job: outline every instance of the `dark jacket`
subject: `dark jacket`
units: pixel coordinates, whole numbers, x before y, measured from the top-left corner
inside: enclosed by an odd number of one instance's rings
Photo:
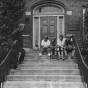
[[[19,48],[17,49],[22,48],[23,48],[23,37],[21,32],[19,31],[16,32],[12,34],[12,39],[13,41],[17,40],[15,47],[15,48]]]
[[[73,39],[71,42],[71,37],[69,40],[65,40],[65,42],[66,46],[70,45],[73,46],[74,44],[73,43]]]
[[[52,39],[51,42],[51,46],[56,46],[56,39]]]

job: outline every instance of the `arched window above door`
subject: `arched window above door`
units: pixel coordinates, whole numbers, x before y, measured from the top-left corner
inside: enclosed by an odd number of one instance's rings
[[[48,5],[42,5],[44,6],[39,6],[34,9],[33,12],[35,14],[39,14],[37,13],[41,14],[45,13],[43,14],[47,13],[45,14],[49,13],[53,13],[52,14],[56,13],[60,14],[58,13],[63,14],[64,14],[64,8],[60,6]]]

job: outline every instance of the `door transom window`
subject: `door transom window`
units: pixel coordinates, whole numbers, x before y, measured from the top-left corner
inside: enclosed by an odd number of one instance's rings
[[[48,5],[44,6],[36,7],[33,12],[34,14],[38,14],[39,12],[39,14],[44,13],[60,13],[64,14],[64,9],[60,6],[56,7],[58,6],[52,6],[54,5],[46,6]]]

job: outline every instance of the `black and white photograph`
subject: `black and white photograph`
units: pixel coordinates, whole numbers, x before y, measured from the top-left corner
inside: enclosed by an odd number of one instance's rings
[[[0,0],[0,88],[88,88],[88,0]]]

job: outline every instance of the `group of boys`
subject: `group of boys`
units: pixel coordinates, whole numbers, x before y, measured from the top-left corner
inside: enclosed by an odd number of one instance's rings
[[[61,36],[60,34],[59,39],[56,40],[56,38],[54,36],[51,41],[49,40],[47,36],[45,36],[43,40],[41,42],[41,53],[39,53],[39,57],[40,56],[45,52],[47,51],[48,52],[48,56],[54,55],[58,55],[60,59],[61,58],[64,59],[63,55],[64,57],[64,54],[66,58],[68,56],[68,52],[71,52],[71,58],[74,58],[75,51],[75,47],[73,42],[72,35],[71,37],[67,36],[64,38],[62,34]]]

